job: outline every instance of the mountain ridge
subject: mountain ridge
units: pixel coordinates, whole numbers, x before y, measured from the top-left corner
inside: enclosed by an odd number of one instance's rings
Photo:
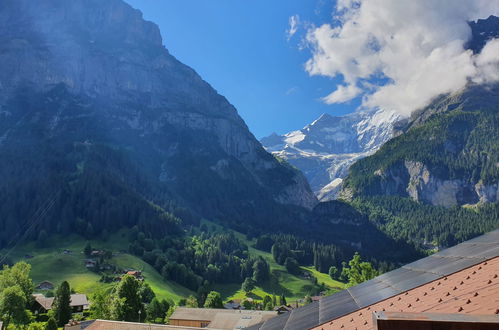
[[[303,171],[309,181],[314,192],[319,199],[324,201],[337,198],[343,179],[348,174],[348,169],[355,161],[371,154],[379,148],[382,144],[390,139],[395,124],[402,118],[394,112],[390,112],[379,110],[365,110],[356,112],[343,116],[334,116],[327,114],[323,114],[316,120],[302,129],[282,135],[273,134],[260,140],[267,150],[277,156],[286,160],[299,169]]]
[[[203,216],[240,226],[257,227],[256,222],[267,223],[279,213],[296,208],[312,209],[317,201],[301,173],[281,163],[263,149],[232,105],[190,68],[176,60],[163,45],[158,26],[143,20],[142,14],[121,0],[102,1],[92,0],[65,1],[61,0],[34,1],[22,0],[6,0],[0,9],[0,108],[0,149],[5,156],[0,163],[0,172],[10,178],[0,184],[3,195],[0,205],[6,218],[4,225],[15,231],[43,202],[46,192],[55,189],[64,192],[50,218],[44,220],[46,228],[71,228],[77,216],[90,222],[97,229],[104,225],[98,215],[81,207],[73,195],[101,187],[103,194],[91,193],[103,201],[121,204],[112,194],[103,191],[120,189],[137,200],[131,204],[141,204],[140,200],[155,201],[168,210],[170,201]],[[95,207],[105,213],[106,206]],[[4,231],[5,239],[13,232]],[[28,194],[37,197],[28,200]]]

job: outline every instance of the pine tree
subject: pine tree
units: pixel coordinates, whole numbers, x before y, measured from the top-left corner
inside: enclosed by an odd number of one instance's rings
[[[91,242],[87,242],[84,249],[84,253],[87,257],[91,255],[92,251],[92,247],[90,243]]]
[[[54,302],[54,306],[53,309],[55,313],[55,317],[59,326],[63,326],[68,323],[72,316],[72,312],[70,304],[71,300],[71,295],[69,283],[67,281],[63,281],[56,291]]]
[[[50,317],[47,322],[45,326],[45,330],[58,330],[57,323],[53,317]]]

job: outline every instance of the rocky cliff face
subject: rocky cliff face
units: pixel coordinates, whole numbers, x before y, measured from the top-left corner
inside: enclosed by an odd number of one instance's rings
[[[447,207],[470,204],[497,202],[497,183],[499,179],[499,162],[497,146],[499,145],[499,111],[499,83],[480,84],[469,83],[464,89],[448,95],[441,95],[426,107],[413,113],[410,118],[398,123],[396,137],[389,141],[373,155],[352,166],[350,175],[341,194],[343,198],[351,198],[355,196],[394,195],[408,197],[420,202]],[[499,37],[499,17],[490,16],[489,18],[470,23],[472,38],[467,44],[468,49],[476,53],[480,53],[487,41]]]
[[[403,133],[389,141],[374,155],[358,162],[352,168],[341,196],[348,198],[356,196],[393,195],[408,197],[420,202],[447,207],[470,204],[497,202],[497,185],[499,178],[499,160],[497,150],[499,143],[499,85],[472,85],[459,92],[438,99],[426,108],[414,115]]]
[[[71,146],[83,144],[87,149],[102,146],[120,151],[128,162],[138,168],[154,188],[148,192],[166,190],[180,202],[191,206],[205,216],[230,218],[236,210],[248,209],[246,219],[262,213],[257,208],[277,202],[311,208],[318,202],[301,173],[280,163],[271,155],[266,152],[250,132],[234,107],[189,67],[179,62],[164,48],[158,26],[142,19],[142,14],[121,0],[45,0],[41,1],[21,0],[4,0],[0,9],[0,148],[14,157],[35,147],[42,148],[66,143],[53,154],[64,158],[64,150],[70,150]],[[20,170],[4,159],[0,164],[0,172],[9,174]],[[35,176],[34,164],[21,165],[23,176]],[[130,178],[119,174],[125,185]]]
[[[342,186],[343,179],[348,173],[349,167],[356,161],[371,154],[392,137],[393,125],[401,118],[393,112],[377,111],[366,111],[353,113],[339,118],[325,114],[311,124],[300,130],[291,132],[281,136],[274,134],[260,140],[267,150],[288,161],[302,171],[309,181],[314,192],[320,200],[328,200],[335,199]]]

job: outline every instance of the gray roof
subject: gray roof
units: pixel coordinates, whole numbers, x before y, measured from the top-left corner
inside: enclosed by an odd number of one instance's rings
[[[244,310],[222,309],[189,308],[182,307],[178,307],[170,317],[170,320],[188,320],[205,321],[210,322],[208,326],[211,329],[234,329],[245,328],[268,320],[277,316],[277,312],[273,311]]]
[[[167,325],[153,324],[138,323],[130,322],[114,321],[104,320],[94,320],[86,323],[84,321],[77,325],[73,326],[66,326],[65,329],[72,330],[79,330],[83,329],[90,330],[192,330],[198,329],[200,328]]]
[[[254,330],[299,330],[308,329],[351,313],[355,311],[415,288],[432,281],[449,275],[488,260],[499,256],[499,229],[462,243],[401,267],[395,270],[381,275],[371,280],[324,298],[318,301],[279,316],[265,322],[248,328]]]
[[[86,295],[84,294],[71,294],[71,300],[70,305],[71,307],[82,306],[85,308],[88,307],[89,303]],[[37,302],[46,310],[50,310],[52,307],[54,301],[54,297],[45,297],[44,295],[40,294],[33,294],[34,297]]]

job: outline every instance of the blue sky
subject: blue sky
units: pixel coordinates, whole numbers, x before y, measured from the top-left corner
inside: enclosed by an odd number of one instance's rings
[[[356,107],[355,102],[342,105],[326,105],[319,99],[329,94],[338,82],[328,77],[310,77],[304,68],[304,63],[312,56],[308,49],[300,50],[299,44],[307,31],[302,24],[297,32],[288,42],[286,32],[289,27],[289,18],[293,15],[299,15],[301,22],[318,25],[330,22],[334,3],[332,0],[154,0],[127,0],[132,6],[141,10],[145,18],[159,24],[165,45],[171,53],[184,63],[192,67],[221,94],[225,96],[236,108],[256,137],[260,138],[273,132],[282,133],[301,128],[314,120],[323,113],[327,113],[339,115],[354,111]]]

